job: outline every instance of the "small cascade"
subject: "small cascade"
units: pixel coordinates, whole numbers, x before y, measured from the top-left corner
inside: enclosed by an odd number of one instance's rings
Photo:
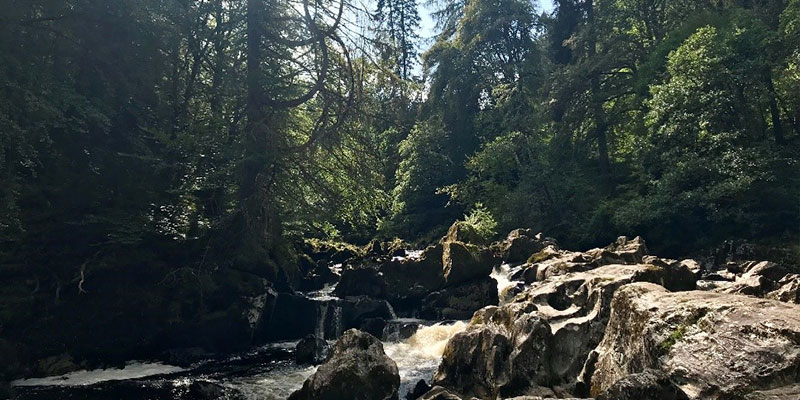
[[[430,382],[439,364],[446,345],[450,338],[466,329],[467,323],[463,321],[448,324],[442,323],[429,326],[422,326],[407,340],[391,343],[383,343],[386,354],[396,362],[400,373],[401,383],[399,393],[404,394],[412,388],[421,379]]]
[[[498,295],[500,299],[500,303],[503,304],[509,297],[508,292],[512,289],[522,284],[522,281],[514,280],[511,277],[515,275],[523,266],[512,267],[509,263],[505,263],[494,268],[490,276],[497,281],[497,285]]]
[[[423,250],[405,250],[405,255],[403,256],[396,256],[392,257],[392,261],[402,261],[406,259],[418,259],[422,256]]]

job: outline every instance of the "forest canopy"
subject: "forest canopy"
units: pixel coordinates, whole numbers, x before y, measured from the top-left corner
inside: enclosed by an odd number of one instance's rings
[[[488,236],[522,226],[542,231],[568,245],[586,247],[608,242],[619,235],[641,235],[667,254],[688,253],[733,238],[792,241],[800,226],[800,156],[800,0],[745,1],[557,0],[551,12],[528,0],[438,0],[426,5],[436,22],[434,37],[428,41],[420,28],[420,4],[414,0],[382,0],[366,3],[343,0],[199,0],[195,1],[3,0],[0,35],[0,260],[26,268],[38,278],[66,284],[92,265],[149,247],[177,266],[198,267],[211,262],[241,267],[275,279],[292,259],[291,245],[304,237],[365,243],[372,237],[425,241],[440,236],[456,218],[471,221]]]

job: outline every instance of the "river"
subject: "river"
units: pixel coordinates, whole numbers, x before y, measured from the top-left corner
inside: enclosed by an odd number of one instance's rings
[[[79,371],[60,376],[20,380],[11,382],[17,392],[17,399],[84,399],[88,400],[113,399],[125,400],[156,399],[198,399],[197,393],[212,388],[220,391],[220,398],[272,400],[284,399],[301,387],[306,378],[312,374],[317,367],[295,364],[293,355],[295,342],[282,342],[271,344],[225,358],[207,360],[186,368],[182,368],[155,362],[132,361],[123,368]],[[439,364],[447,340],[466,328],[466,322],[432,323],[424,321],[415,321],[426,325],[421,327],[409,339],[394,341],[384,341],[385,352],[397,363],[401,378],[400,398],[421,379],[430,380]],[[397,320],[397,326],[410,320]]]

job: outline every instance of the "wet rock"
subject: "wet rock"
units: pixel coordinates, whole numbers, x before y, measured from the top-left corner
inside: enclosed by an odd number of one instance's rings
[[[9,381],[14,378],[21,372],[23,372],[24,367],[27,363],[24,350],[22,345],[0,338],[0,361],[0,382]]]
[[[387,321],[386,326],[383,331],[382,341],[391,341],[395,342],[407,339],[414,335],[420,327],[421,323],[414,321],[406,321],[397,320],[393,321]]]
[[[497,305],[499,301],[497,289],[497,283],[493,278],[485,277],[485,278],[449,287],[432,293],[424,298],[420,310],[420,317],[427,319],[469,319],[475,311],[489,305]]]
[[[305,291],[310,291],[322,289],[324,287],[338,282],[339,278],[331,269],[327,262],[321,261],[322,262],[315,263],[306,274],[301,282],[300,290]]]
[[[639,373],[629,375],[617,381],[613,384],[603,393],[597,397],[597,400],[688,400],[687,395],[683,391],[670,381],[668,376],[660,371],[650,369]]]
[[[406,400],[415,400],[420,398],[433,388],[424,380],[419,380],[416,384],[412,390],[408,391],[405,397]]]
[[[400,379],[396,363],[384,353],[382,343],[375,337],[366,333],[352,329],[345,332],[334,345],[327,362],[321,365],[314,374],[305,381],[303,387],[289,396],[289,400],[322,400],[326,399],[385,400],[397,399]]]
[[[486,249],[482,249],[474,245],[458,242],[445,242],[443,245],[443,275],[445,284],[451,286],[472,280],[489,276],[493,269],[495,263],[490,251]]]
[[[800,367],[800,306],[746,296],[697,291],[670,293],[662,287],[649,283],[634,283],[618,289],[614,296],[611,314],[603,340],[597,348],[598,356],[590,382],[591,394],[598,395],[614,386],[620,379],[652,369],[662,372],[691,399],[720,399],[733,398],[752,391],[771,389],[777,384],[796,384]]]
[[[309,364],[316,365],[322,363],[327,356],[329,348],[328,343],[324,340],[313,335],[309,335],[299,341],[295,349],[295,359],[298,364]]]

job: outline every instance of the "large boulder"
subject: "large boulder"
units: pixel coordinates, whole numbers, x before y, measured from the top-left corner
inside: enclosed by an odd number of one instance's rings
[[[478,313],[466,331],[456,335],[446,345],[441,363],[433,379],[433,384],[454,389],[466,397],[495,398],[499,395],[510,395],[522,391],[530,391],[550,380],[547,345],[551,338],[550,327],[534,312],[524,304],[517,304],[513,307],[490,307]]]
[[[489,250],[473,245],[455,241],[443,243],[443,253],[442,257],[443,265],[443,277],[446,285],[452,286],[472,280],[489,276],[493,270],[495,262],[494,258]]]
[[[345,332],[334,345],[327,362],[321,365],[314,374],[304,382],[303,387],[289,396],[289,400],[339,400],[343,399],[364,400],[398,400],[398,391],[400,383],[400,377],[396,363],[385,354],[382,343],[375,337],[366,333],[352,329]]]
[[[661,371],[691,399],[722,399],[739,398],[748,393],[797,383],[800,379],[800,306],[746,296],[698,291],[672,293],[660,286],[649,283],[634,283],[620,288],[614,295],[611,314],[603,340],[597,348],[596,363],[588,369],[594,370],[589,383],[592,395],[599,395],[630,375],[641,373],[648,369]]]
[[[450,341],[433,383],[462,394],[482,398],[497,396],[541,396],[547,392],[543,387],[563,386],[569,392],[580,391],[578,379],[588,356],[603,338],[605,327],[611,313],[611,301],[616,290],[629,283],[642,281],[658,283],[674,290],[690,289],[694,287],[694,274],[684,265],[653,260],[654,264],[608,265],[588,270],[555,274],[533,283],[511,301],[499,307],[487,307],[475,313],[467,330]]]
[[[379,268],[382,277],[386,284],[386,298],[395,305],[402,305],[408,302],[412,305],[443,285],[443,266],[442,262],[443,248],[442,244],[436,244],[425,249],[418,258],[404,257],[406,258],[386,260]]]
[[[334,291],[335,295],[340,297],[351,296],[368,296],[378,298],[386,298],[387,288],[387,283],[376,265],[361,265],[356,267],[349,267],[343,270],[339,282]]]
[[[430,294],[422,300],[419,315],[423,318],[436,320],[445,319],[454,319],[458,320],[469,319],[475,311],[489,305],[497,305],[499,301],[497,287],[497,281],[490,277],[484,278],[468,282],[455,286],[450,286]]]

